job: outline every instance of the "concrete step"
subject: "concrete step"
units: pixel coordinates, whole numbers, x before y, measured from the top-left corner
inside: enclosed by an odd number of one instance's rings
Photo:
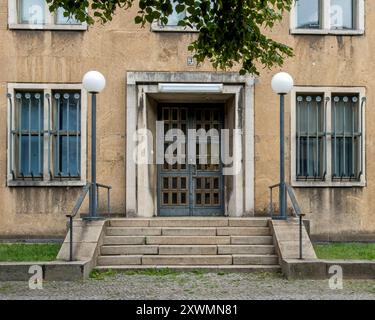
[[[141,245],[146,243],[146,237],[144,236],[105,236],[104,239],[104,245]]]
[[[196,265],[192,266],[188,265],[120,265],[108,265],[104,266],[97,266],[95,269],[103,272],[111,270],[114,271],[133,271],[156,270],[165,270],[167,269],[172,272],[190,272],[194,271],[211,272],[218,272],[237,273],[244,272],[248,273],[253,272],[258,272],[277,273],[281,272],[281,267],[276,265]]]
[[[274,254],[275,253],[275,249],[273,245],[219,245],[217,246],[218,252],[218,254],[263,254],[265,255],[270,254]]]
[[[225,235],[246,236],[265,236],[270,235],[270,229],[267,227],[221,227],[217,228],[217,235],[225,236]]]
[[[196,217],[197,218],[183,217],[176,218],[154,218],[150,220],[150,226],[157,227],[220,227],[224,227],[229,225],[228,218]]]
[[[142,255],[114,255],[112,256],[99,256],[97,261],[97,265],[101,266],[106,265],[140,265],[142,261]]]
[[[217,254],[217,246],[215,245],[160,245],[159,248],[159,255],[213,255]]]
[[[101,255],[131,255],[152,254],[157,254],[159,253],[159,249],[157,245],[106,245],[101,247],[100,251]]]
[[[112,236],[142,236],[153,235],[158,236],[156,235],[161,235],[161,228],[149,227],[107,227],[106,232],[107,235]]]
[[[230,244],[230,236],[146,236],[146,244],[174,245],[194,245],[215,244]]]
[[[278,260],[278,256],[276,255],[233,255],[233,264],[238,265],[246,265],[250,264],[255,265],[278,265],[279,261]]]
[[[269,245],[273,244],[273,240],[272,236],[231,236],[230,238],[231,244],[242,245],[242,244],[247,245]]]
[[[136,218],[127,218],[123,219],[110,219],[108,222],[109,226],[112,227],[148,227],[150,219]]]
[[[170,255],[156,255],[154,256],[150,255],[148,256],[142,256],[142,264],[145,265],[232,265],[232,256],[230,255]]]
[[[228,226],[231,227],[268,227],[268,223],[269,219],[267,218],[229,218],[229,222]]]
[[[268,225],[269,218],[257,218],[251,217],[245,218],[219,217],[178,217],[174,218],[155,217],[153,218],[116,218],[108,219],[109,227],[145,227],[149,226],[158,227],[168,227],[166,226],[174,227],[223,227],[227,226],[232,227],[267,227]]]
[[[216,228],[212,227],[163,227],[162,230],[162,235],[167,236],[216,236]]]

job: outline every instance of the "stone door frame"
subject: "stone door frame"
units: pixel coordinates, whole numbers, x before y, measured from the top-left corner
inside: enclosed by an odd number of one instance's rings
[[[126,212],[127,217],[149,217],[156,216],[157,206],[155,193],[149,190],[148,186],[156,185],[156,181],[152,182],[153,169],[148,165],[137,165],[133,159],[133,154],[136,144],[132,137],[138,128],[147,128],[147,115],[148,99],[159,101],[163,100],[167,96],[158,92],[158,83],[218,83],[223,84],[223,92],[214,96],[209,94],[205,95],[191,94],[191,99],[203,99],[198,101],[203,101],[211,99],[231,99],[233,106],[233,115],[234,128],[242,129],[242,136],[241,143],[233,146],[233,154],[239,154],[242,166],[239,174],[232,176],[231,186],[232,191],[226,200],[226,207],[225,214],[231,216],[254,216],[254,86],[255,82],[253,76],[241,76],[237,73],[227,72],[128,72],[126,76],[126,158],[126,184],[125,188]],[[175,99],[181,99],[180,95],[175,95]]]

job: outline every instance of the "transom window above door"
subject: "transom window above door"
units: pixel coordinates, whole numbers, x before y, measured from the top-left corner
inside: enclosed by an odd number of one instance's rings
[[[292,93],[293,102],[292,107],[292,183],[297,186],[363,186],[365,182],[365,123],[364,119],[365,111],[365,93],[363,88],[297,88]]]
[[[86,160],[86,97],[81,85],[25,84],[9,84],[8,91],[8,186],[29,186],[60,185],[65,186],[85,184],[86,174],[85,166]]]
[[[87,30],[87,24],[79,21],[73,16],[65,16],[65,12],[63,8],[59,8],[55,12],[51,13],[46,0],[8,0],[8,24],[10,29],[31,29],[54,30]]]
[[[290,26],[292,34],[347,34],[351,35],[364,33],[364,0],[296,0],[291,11],[291,15]]]

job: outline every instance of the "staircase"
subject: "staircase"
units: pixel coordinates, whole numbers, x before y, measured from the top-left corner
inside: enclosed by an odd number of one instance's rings
[[[193,270],[197,269],[211,271],[260,271],[275,272],[280,270],[279,262],[275,250],[267,218],[202,218],[180,217],[178,218],[156,218],[144,219],[140,218],[108,219],[107,225],[96,268],[103,270],[111,269],[134,270],[156,268],[167,268],[177,270]]]

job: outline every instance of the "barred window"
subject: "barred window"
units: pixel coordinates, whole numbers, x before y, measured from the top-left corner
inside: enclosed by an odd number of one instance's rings
[[[43,105],[43,91],[31,92],[16,91],[16,125],[15,130],[12,131],[15,143],[15,156],[17,164],[16,171],[16,176],[19,178],[42,178],[43,174],[43,137],[44,133],[43,114],[44,110]]]
[[[318,88],[312,92],[295,92],[294,124],[294,139],[292,152],[295,156],[295,162],[294,181],[306,181],[325,182],[330,181],[334,183],[351,182],[361,182],[364,178],[364,107],[365,100],[364,89],[357,91],[353,90],[346,92],[344,88],[338,89],[327,89],[320,92]]]
[[[36,89],[31,85],[13,84],[8,92],[8,123],[9,127],[8,150],[8,184],[13,185],[42,185],[46,182],[52,182],[58,185],[64,182],[84,183],[85,171],[82,171],[82,148],[87,144],[83,139],[86,129],[84,118],[86,113],[86,97],[83,102],[81,85],[64,85],[68,89],[60,89],[58,85],[35,85]]]
[[[323,141],[324,133],[323,105],[324,103],[322,94],[315,95],[301,94],[297,96],[297,143],[297,177],[307,179],[322,179],[324,175],[324,164],[323,166],[324,156]]]
[[[357,179],[359,174],[361,173],[360,162],[361,158],[360,157],[360,140],[362,133],[359,125],[360,121],[359,116],[359,99],[357,94],[351,95],[333,94],[332,109],[332,153],[332,177],[335,179]]]
[[[80,92],[54,91],[53,94],[53,124],[53,135],[54,139],[53,143],[54,165],[54,176],[67,178],[78,177],[80,176],[80,123]]]

